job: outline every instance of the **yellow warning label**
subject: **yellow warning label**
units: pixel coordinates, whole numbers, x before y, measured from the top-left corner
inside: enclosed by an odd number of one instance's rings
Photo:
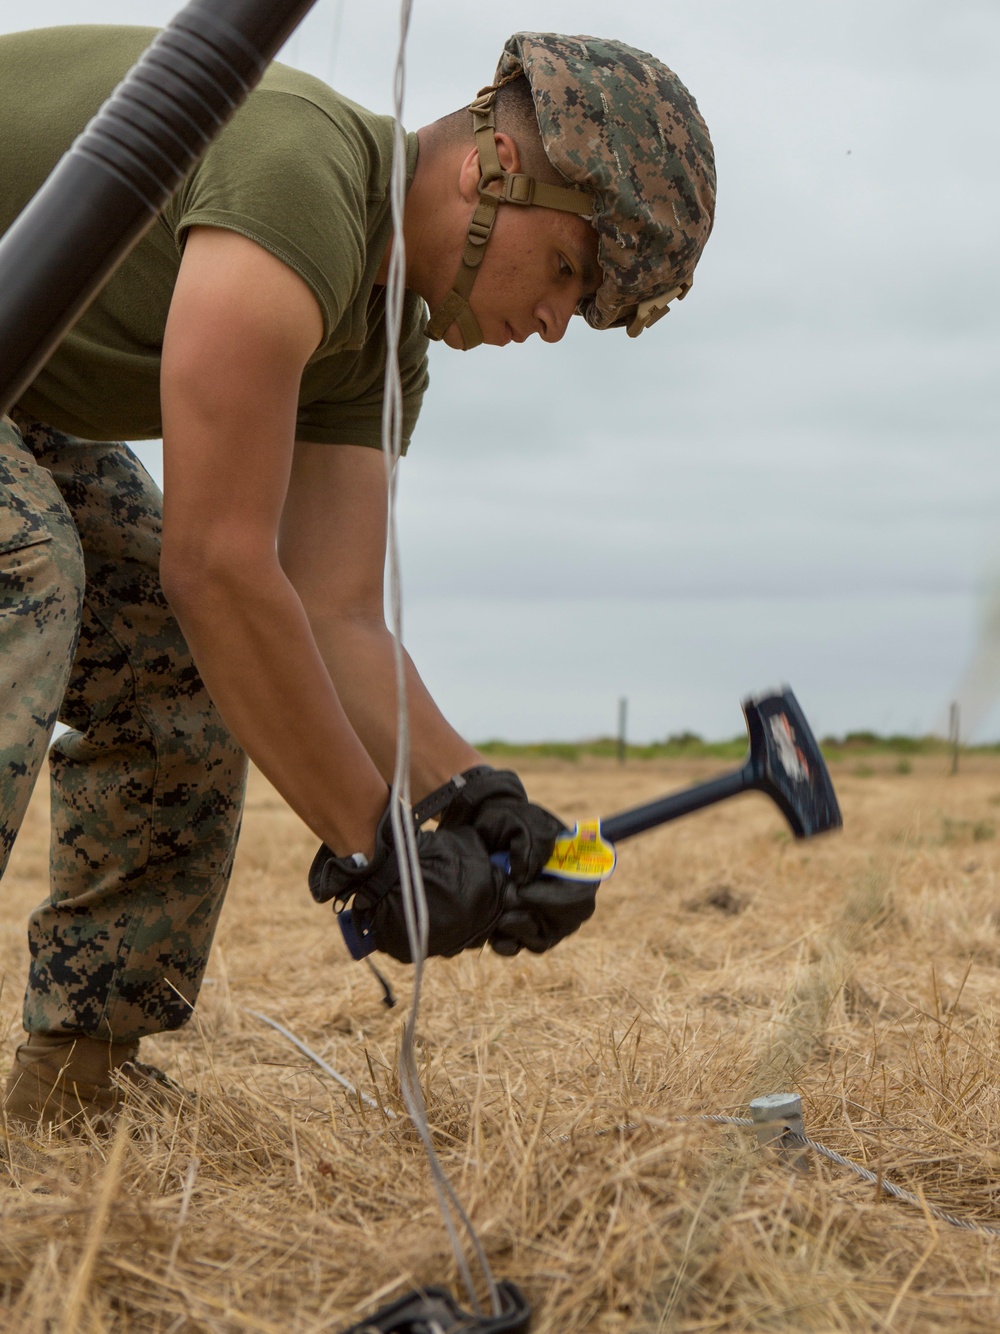
[[[544,868],[545,874],[571,880],[590,881],[602,880],[611,875],[616,863],[615,847],[601,837],[599,819],[579,821],[573,832],[560,835],[557,839],[552,853]]]

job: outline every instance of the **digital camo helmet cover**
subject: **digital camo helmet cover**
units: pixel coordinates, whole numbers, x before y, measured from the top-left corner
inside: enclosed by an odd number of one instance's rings
[[[521,32],[508,39],[494,79],[497,85],[524,72],[531,90],[543,146],[552,165],[571,182],[593,192],[596,198],[592,222],[599,235],[599,260],[604,278],[596,295],[582,303],[581,311],[593,327],[600,329],[625,325],[636,335],[666,311],[669,300],[685,294],[713,224],[716,187],[714,156],[708,130],[690,93],[674,73],[653,56],[618,41],[582,36]]]

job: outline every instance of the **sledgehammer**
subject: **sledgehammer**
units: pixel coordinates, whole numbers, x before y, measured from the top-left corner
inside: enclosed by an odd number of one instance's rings
[[[542,874],[556,878],[591,883],[605,880],[612,872],[616,863],[615,843],[750,790],[760,791],[776,802],[797,838],[806,838],[841,827],[842,819],[832,781],[816,740],[792,691],[786,686],[778,692],[745,698],[742,705],[749,734],[749,755],[740,769],[674,793],[601,820],[584,820],[559,837]],[[362,959],[375,948],[374,940],[355,923],[353,909],[347,908],[337,915],[347,947],[355,959]],[[498,852],[490,860],[510,874],[510,855]]]
[[[807,838],[842,826],[842,818],[830,775],[815,738],[791,689],[785,686],[780,692],[745,698],[742,705],[748,731],[750,751],[742,768],[601,821],[602,834],[613,843],[749,790],[761,791],[777,804],[797,838]]]
[[[740,769],[598,821],[581,821],[575,830],[559,839],[544,874],[566,879],[594,881],[606,878],[615,866],[615,843],[749,790],[760,791],[775,801],[797,838],[806,838],[842,827],[842,818],[830,775],[815,738],[791,689],[786,686],[777,692],[748,697],[742,703],[749,736],[749,755]],[[509,858],[501,857],[500,863],[509,871]]]

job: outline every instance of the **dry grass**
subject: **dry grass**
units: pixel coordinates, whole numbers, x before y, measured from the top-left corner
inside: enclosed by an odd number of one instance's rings
[[[996,1222],[1000,1115],[993,1021],[1000,997],[999,760],[975,758],[951,779],[938,758],[899,774],[890,759],[835,772],[848,827],[845,835],[797,845],[763,798],[747,797],[624,845],[615,879],[602,891],[597,919],[547,958],[434,960],[427,973],[421,1054],[435,1139],[499,1275],[519,1282],[534,1304],[536,1334],[702,1331],[992,1331],[1000,1327],[1000,1241],[947,1228],[821,1162],[799,1177],[761,1156],[743,1131],[672,1119],[722,1111],[743,1115],[750,1096],[793,1088],[802,1093],[807,1132],[955,1213]],[[350,1098],[278,1035],[245,1013],[254,1008],[283,1022],[388,1111],[401,1112],[395,1070],[401,1011],[386,1012],[370,973],[348,960],[328,912],[311,905],[303,886],[313,842],[259,779],[253,786],[238,868],[197,1017],[185,1031],[147,1041],[143,1052],[200,1095],[197,1109],[171,1118],[135,1106],[115,1141],[52,1142],[11,1134],[6,1142],[0,1228],[0,1327],[30,1334],[336,1331],[417,1282],[458,1284],[423,1158],[410,1125]],[[709,763],[602,764],[535,763],[524,772],[535,797],[568,814],[615,811],[711,771]],[[11,1051],[19,1030],[24,917],[45,890],[45,808],[39,793],[3,888],[1,1030]],[[404,1000],[408,970],[388,965]]]

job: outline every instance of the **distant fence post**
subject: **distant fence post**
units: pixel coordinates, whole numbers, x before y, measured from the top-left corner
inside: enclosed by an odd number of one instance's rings
[[[619,763],[623,765],[626,761],[627,705],[627,697],[620,697],[618,709],[618,730],[617,753]]]
[[[949,713],[949,739],[951,746],[951,767],[950,771],[952,775],[957,774],[959,763],[960,731],[960,713],[958,701],[951,703]]]

